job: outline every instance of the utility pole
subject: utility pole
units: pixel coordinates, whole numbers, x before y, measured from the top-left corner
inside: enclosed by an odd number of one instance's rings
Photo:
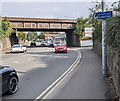
[[[106,77],[107,71],[107,51],[106,38],[106,21],[104,18],[102,21],[102,72],[105,77]],[[101,5],[102,3],[102,12],[105,12],[105,7],[106,3],[105,5],[105,0],[102,0]]]

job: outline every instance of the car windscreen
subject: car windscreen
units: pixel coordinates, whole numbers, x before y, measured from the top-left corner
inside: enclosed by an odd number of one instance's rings
[[[14,46],[11,47],[13,48],[20,48],[20,46],[18,45]]]
[[[57,46],[67,46],[64,44],[57,44]]]
[[[3,69],[2,65],[1,67],[0,65],[0,70]]]

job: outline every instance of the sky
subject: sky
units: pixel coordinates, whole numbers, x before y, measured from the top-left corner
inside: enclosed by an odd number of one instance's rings
[[[4,0],[1,5],[2,5],[1,14],[2,16],[13,17],[19,17],[36,18],[49,18],[66,19],[76,19],[80,17],[87,18],[89,15],[89,10],[88,10],[91,6],[92,4],[93,6],[92,1],[97,1],[95,0],[94,0],[87,2],[87,0],[84,0],[84,3],[83,0],[69,0],[69,3],[68,0],[64,0],[64,3],[63,0],[58,0],[60,1],[56,0],[57,1],[53,0],[44,0],[44,3],[43,0],[24,0],[24,3],[23,0],[17,0],[17,2],[14,1],[16,0]]]

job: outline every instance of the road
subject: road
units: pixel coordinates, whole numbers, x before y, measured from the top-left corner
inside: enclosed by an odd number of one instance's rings
[[[69,49],[68,54],[62,53],[55,54],[53,48],[41,47],[36,47],[34,48],[28,48],[26,53],[11,53],[3,55],[2,60],[2,65],[8,65],[12,67],[17,71],[20,81],[18,86],[19,86],[18,92],[16,94],[10,95],[5,95],[4,94],[3,99],[34,99],[36,98],[49,86],[58,78],[73,64],[76,59],[78,54],[77,53],[76,49]]]
[[[110,95],[109,96],[105,94],[111,94],[106,92],[110,91],[107,83],[105,78],[103,76],[101,68],[101,63],[100,58],[96,55],[92,49],[92,47],[84,47],[82,48],[81,49],[82,55],[82,59],[80,63],[77,68],[78,68],[69,80],[65,86],[63,86],[64,82],[64,81],[59,84],[59,87],[57,87],[57,90],[55,88],[53,92],[47,96],[46,95],[46,99],[77,99],[81,101],[87,100],[94,101],[112,101]],[[57,93],[55,92],[57,91]],[[82,100],[83,99],[85,100]]]

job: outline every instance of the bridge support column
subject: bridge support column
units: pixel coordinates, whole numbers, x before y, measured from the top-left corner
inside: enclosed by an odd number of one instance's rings
[[[73,47],[73,37],[72,39],[73,35],[73,31],[66,31],[67,41],[67,45],[71,47],[72,45]]]
[[[18,44],[18,39],[16,35],[16,33],[12,33],[9,37],[10,38],[11,46],[15,44]]]
[[[68,46],[72,47],[76,47],[80,46],[79,36],[77,36],[74,32],[74,30],[68,30],[70,31],[66,31],[67,41]]]
[[[75,44],[76,42],[76,47],[80,47],[81,46],[80,41],[80,36],[75,34],[76,40]]]

